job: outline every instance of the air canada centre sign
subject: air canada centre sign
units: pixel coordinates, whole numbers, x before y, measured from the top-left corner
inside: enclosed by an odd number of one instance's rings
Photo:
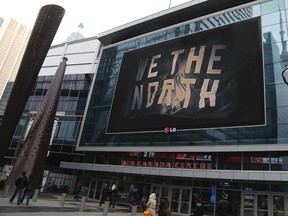
[[[260,125],[265,125],[264,93],[261,27],[260,18],[255,18],[250,20],[179,38],[143,48],[124,53],[113,101],[106,133],[121,133],[162,131],[166,127],[184,130],[225,127]]]

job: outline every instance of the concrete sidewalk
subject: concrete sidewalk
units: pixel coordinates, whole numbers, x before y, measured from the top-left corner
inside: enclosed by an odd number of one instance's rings
[[[61,194],[55,193],[40,193],[40,194],[36,202],[30,200],[29,207],[24,204],[26,200],[25,198],[23,205],[17,205],[17,196],[11,204],[9,201],[10,196],[4,199],[2,190],[0,193],[0,216],[57,216],[74,216],[103,216],[103,205],[100,207],[98,202],[88,199],[85,203],[83,211],[80,211],[80,207],[81,201],[75,201],[73,195],[67,195],[63,206],[60,206],[61,200]],[[124,206],[118,206],[118,205],[113,208],[109,208],[107,216],[131,216],[131,212],[128,211],[128,207]],[[137,216],[143,216],[143,212],[137,212]]]

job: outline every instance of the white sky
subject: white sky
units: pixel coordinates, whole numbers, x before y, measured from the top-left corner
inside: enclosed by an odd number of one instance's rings
[[[80,31],[86,38],[89,37],[96,36],[100,33],[135,20],[155,13],[169,8],[170,1],[171,1],[171,7],[184,3],[190,0],[79,0],[3,0],[0,5],[0,17],[7,19],[13,18],[32,29],[36,20],[39,11],[42,6],[49,4],[56,4],[62,6],[65,10],[65,14],[56,35],[52,44],[57,44],[61,43],[73,32],[78,32],[78,26],[81,22],[84,24],[84,28]]]

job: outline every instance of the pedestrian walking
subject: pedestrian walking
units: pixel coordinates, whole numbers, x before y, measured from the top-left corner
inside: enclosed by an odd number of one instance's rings
[[[21,202],[22,204],[26,196],[26,205],[29,205],[29,201],[32,197],[35,189],[35,183],[34,178],[31,174],[28,179],[27,185],[26,185],[23,196]]]
[[[195,205],[195,210],[194,215],[197,216],[203,216],[204,212],[204,206],[202,200],[199,198],[198,198]]]
[[[109,195],[109,190],[108,185],[106,182],[103,188],[101,193],[100,204],[99,203],[100,207],[103,203],[104,204],[105,201],[108,201]]]
[[[148,198],[146,193],[145,192],[142,196],[141,201],[141,207],[143,211],[146,211],[147,207],[146,205],[148,200],[147,201]]]
[[[11,198],[9,200],[11,204],[18,193],[17,205],[20,205],[22,199],[23,193],[23,191],[26,186],[28,182],[26,175],[26,173],[27,172],[23,171],[21,176],[15,181],[15,185],[16,187],[13,194]]]
[[[151,212],[150,213],[150,216],[155,216],[156,214],[156,195],[157,194],[153,193],[149,196],[149,199],[146,205],[147,207],[147,211]]]
[[[117,187],[115,183],[113,183],[112,186],[110,193],[110,197],[109,200],[110,202],[109,207],[113,206],[112,207],[113,209],[115,205],[116,205],[118,193]]]
[[[82,188],[80,184],[78,183],[76,187],[74,196],[74,200],[77,200],[78,201],[80,197],[81,188]]]
[[[158,214],[158,216],[168,216],[170,215],[169,206],[170,204],[168,198],[168,194],[165,192],[164,192],[160,200]]]
[[[230,207],[230,202],[228,200],[228,195],[226,194],[224,194],[223,193],[222,198],[218,203],[217,208],[218,216],[227,216],[231,210]]]
[[[138,190],[135,186],[134,188],[134,185],[131,185],[130,188],[128,196],[129,206],[129,211],[133,210],[132,209],[132,206],[137,206],[139,201],[140,201],[140,195]]]

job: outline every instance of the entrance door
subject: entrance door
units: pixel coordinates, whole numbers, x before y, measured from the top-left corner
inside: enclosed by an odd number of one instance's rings
[[[186,214],[190,214],[191,204],[192,202],[191,189],[187,188],[172,188],[171,205],[171,212],[177,214],[175,213]]]
[[[91,179],[90,184],[88,195],[88,198],[99,200],[100,199],[100,195],[102,187],[103,187],[104,183],[103,182],[105,181],[95,179]]]
[[[286,204],[287,205],[287,197],[283,195],[275,195],[277,194],[271,196],[274,196],[272,197],[273,203],[273,216],[287,216],[288,214],[287,206],[285,208],[285,202]],[[285,201],[286,199],[286,203]]]
[[[269,198],[268,194],[257,193],[253,192],[243,192],[242,201],[243,199],[243,214],[241,215],[250,216],[268,216],[269,214]]]
[[[158,211],[159,204],[160,202],[160,198],[162,197],[163,193],[166,193],[168,195],[168,199],[169,201],[171,196],[169,192],[170,191],[168,187],[164,187],[163,185],[154,185],[153,184],[151,193],[155,193],[156,194],[156,198],[157,202],[156,211]]]
[[[93,179],[93,177],[90,181],[90,185],[88,194],[88,198],[99,200],[100,200],[100,196],[103,188],[105,184],[106,183],[107,183],[109,188],[111,188],[112,184],[112,181],[108,181],[99,179]]]
[[[243,205],[242,215],[249,216],[281,216],[288,216],[288,198],[286,195],[280,194],[265,193],[255,192],[250,192],[244,191],[242,197],[242,202],[243,200],[242,207]]]

